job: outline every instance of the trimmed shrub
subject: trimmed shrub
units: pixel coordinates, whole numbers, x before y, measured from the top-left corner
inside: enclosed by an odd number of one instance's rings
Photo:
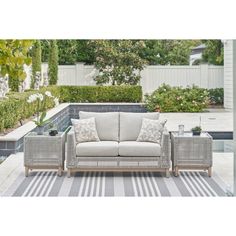
[[[46,91],[51,91],[52,95],[55,96],[59,96],[59,91],[58,87],[54,86],[51,87],[43,88],[38,91],[33,90],[29,90],[26,92],[22,93],[12,92],[7,95],[9,99],[0,100],[0,132],[4,130],[5,129],[14,127],[19,121],[28,118],[32,116],[36,113],[36,104],[34,103],[30,103],[32,104],[27,103],[27,100],[31,94],[34,94],[38,92],[43,93]],[[48,101],[46,105],[46,109],[52,108],[55,104],[51,101]]]
[[[209,100],[211,101],[209,101],[211,105],[223,105],[224,101],[224,89],[222,88],[217,88],[213,89],[210,89],[208,90],[209,94]]]
[[[11,91],[15,91],[16,93],[19,89],[20,82],[23,82],[18,79],[20,78],[14,77],[9,77],[9,89],[10,87]],[[19,70],[23,70],[23,67],[19,67]]]
[[[60,86],[60,101],[63,102],[89,102],[93,103],[98,102],[134,102],[134,103],[143,101],[142,100],[142,87],[140,86]]]
[[[0,100],[0,132],[5,129],[14,127],[19,121],[23,120],[32,116],[36,113],[36,108],[38,106],[34,103],[27,103],[27,100],[31,94],[40,93],[45,93],[45,91],[51,91],[52,95],[56,97],[59,97],[61,102],[142,102],[142,86],[50,86],[48,87],[44,87],[37,91],[31,89],[24,92],[25,93],[12,92],[8,94],[7,93],[8,99]],[[54,103],[48,100],[46,105],[46,109],[52,108],[54,105]]]
[[[209,102],[207,90],[200,88],[196,86],[184,88],[180,87],[172,87],[168,85],[163,84],[156,90],[150,95],[145,95],[145,105],[148,111],[174,112],[201,112],[205,108],[206,108]]]
[[[40,40],[36,40],[32,49],[32,71],[31,84],[31,88],[34,88],[35,78],[36,72],[40,72],[41,74],[41,44]]]
[[[50,42],[50,48],[49,55],[48,68],[49,84],[51,85],[55,85],[57,84],[58,76],[58,51],[57,42],[56,40],[52,40],[52,42]]]

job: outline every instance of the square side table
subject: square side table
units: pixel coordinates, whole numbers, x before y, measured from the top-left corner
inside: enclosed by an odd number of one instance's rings
[[[25,176],[28,176],[29,170],[38,169],[58,169],[58,175],[61,176],[64,169],[65,153],[65,144],[66,132],[60,132],[55,136],[49,136],[47,132],[42,135],[37,135],[37,133],[31,132],[25,136],[24,141],[24,160],[25,172]]]
[[[172,166],[172,170],[175,174],[175,176],[179,176],[179,169],[199,169],[208,170],[208,176],[211,177],[212,173],[212,137],[206,132],[202,132],[200,136],[193,136],[191,132],[185,132],[184,135],[178,135],[178,132],[171,132],[171,152]]]

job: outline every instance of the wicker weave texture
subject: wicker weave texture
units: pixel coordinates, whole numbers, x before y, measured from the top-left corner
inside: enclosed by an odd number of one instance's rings
[[[55,167],[64,167],[65,155],[65,139],[66,137],[65,132],[61,132],[56,136],[42,135],[38,135],[34,133],[29,133],[26,137],[25,135],[24,146],[24,165],[27,166],[32,167],[43,166],[48,167],[46,166]]]
[[[165,170],[170,168],[170,137],[169,133],[166,129],[162,135],[161,146],[161,156],[153,157],[119,157],[121,156],[113,157],[76,157],[76,145],[74,129],[72,127],[67,136],[67,152],[66,161],[68,169],[76,169],[80,170],[81,166],[86,167],[92,168],[93,166],[95,170],[98,166],[103,167],[102,163],[106,160],[106,164],[104,164],[104,168],[110,167],[114,167],[118,170],[122,171],[124,167],[137,167],[137,170],[140,166],[145,167],[156,168]]]
[[[207,133],[206,132],[201,134],[201,136],[192,136],[187,133],[186,135],[180,136],[176,132],[172,132],[171,135],[171,152],[172,162],[174,166],[204,166],[211,167],[212,165],[212,137]]]

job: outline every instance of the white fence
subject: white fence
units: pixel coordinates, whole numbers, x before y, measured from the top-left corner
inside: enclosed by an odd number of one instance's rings
[[[88,77],[88,73],[89,74],[94,70],[94,66],[90,65],[85,65],[81,63],[79,63],[75,65],[59,65],[58,68],[58,85],[96,85],[95,81],[91,78]],[[47,71],[48,65],[44,63],[42,65],[42,74]]]
[[[141,85],[142,85],[144,93],[150,93],[164,83],[173,86],[180,86],[185,87],[189,85],[192,86],[193,84],[203,88],[223,88],[224,84],[224,71],[223,66],[201,65],[199,66],[148,66],[142,73]]]
[[[194,84],[200,87],[205,88],[224,88],[224,70],[223,66],[201,65],[199,66],[147,66],[141,73],[142,77],[140,83],[143,88],[143,93],[150,93],[159,87],[162,83],[168,84],[172,86],[181,86],[185,87],[189,85],[191,86]],[[58,75],[59,77],[58,81],[58,85],[96,85],[92,78],[87,76],[94,70],[94,67],[89,65],[84,65],[81,63],[74,65],[60,65]],[[45,72],[47,69],[47,64],[42,64],[42,72]]]

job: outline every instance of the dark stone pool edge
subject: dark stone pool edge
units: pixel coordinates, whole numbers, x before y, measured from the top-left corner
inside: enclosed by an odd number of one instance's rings
[[[222,132],[218,131],[211,131],[207,132],[213,137],[213,140],[233,140],[233,132],[227,131]]]

